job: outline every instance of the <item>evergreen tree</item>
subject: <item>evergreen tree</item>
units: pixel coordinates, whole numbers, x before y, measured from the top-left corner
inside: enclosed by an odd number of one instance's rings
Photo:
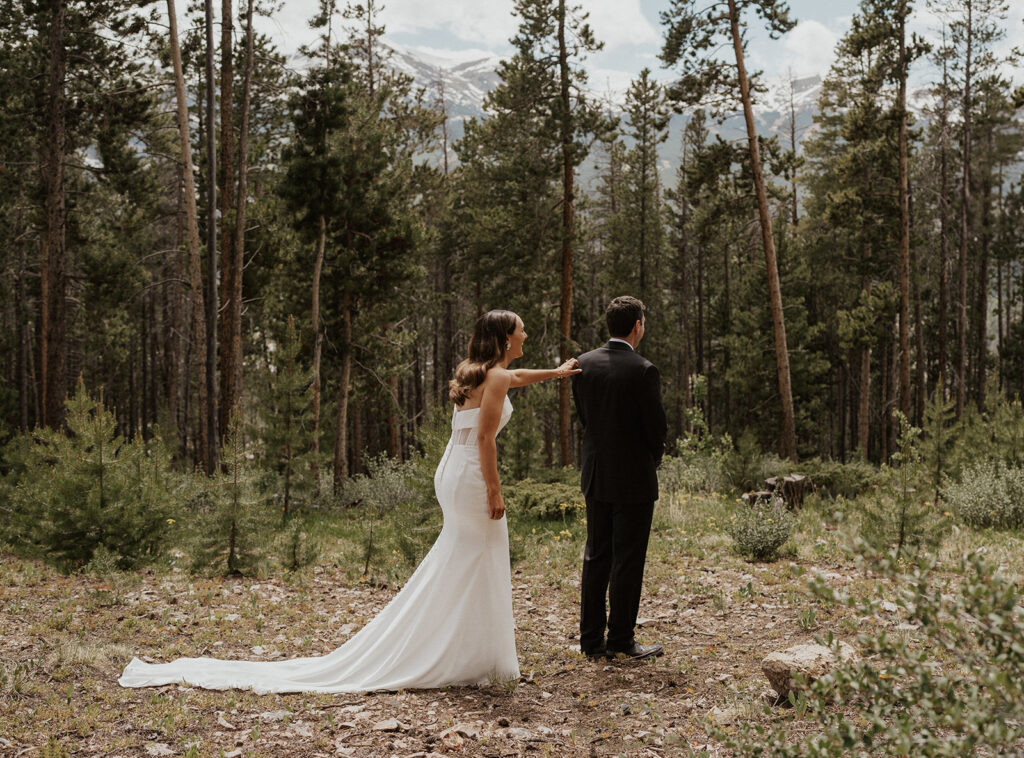
[[[101,549],[113,556],[119,568],[131,568],[158,556],[164,547],[164,539],[172,512],[168,506],[173,483],[169,470],[169,457],[159,440],[128,440],[118,434],[116,418],[99,400],[89,397],[81,379],[73,398],[67,400],[66,431],[38,428],[32,435],[32,442],[11,498],[12,520],[12,542],[68,571],[82,567]]]
[[[669,90],[670,97],[680,105],[713,101],[720,112],[724,103],[739,101],[743,109],[747,130],[750,166],[756,199],[767,273],[778,388],[781,403],[780,448],[782,455],[795,461],[797,457],[793,401],[783,305],[771,218],[761,164],[761,150],[753,122],[752,93],[757,89],[756,76],[748,79],[744,61],[746,44],[741,27],[741,17],[744,11],[751,10],[763,19],[772,36],[788,32],[796,23],[789,18],[787,4],[781,0],[730,0],[712,3],[710,7],[692,0],[673,0],[669,10],[663,13],[663,22],[668,27],[661,57],[667,66],[676,66],[682,76]],[[736,71],[717,55],[718,49],[731,41]]]

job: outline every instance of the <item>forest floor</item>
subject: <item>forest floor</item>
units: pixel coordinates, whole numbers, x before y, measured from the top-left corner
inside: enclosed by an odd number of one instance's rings
[[[393,596],[398,584],[359,581],[347,560],[320,560],[316,566],[281,578],[201,578],[171,564],[137,574],[64,576],[39,563],[0,551],[0,755],[5,756],[333,756],[644,756],[729,754],[713,736],[715,725],[730,731],[742,722],[783,723],[794,740],[817,725],[798,719],[791,708],[769,706],[760,662],[766,654],[829,633],[855,644],[858,631],[900,623],[896,613],[859,615],[848,608],[818,604],[807,589],[807,576],[816,572],[854,596],[875,594],[877,581],[855,566],[824,506],[803,509],[787,555],[775,563],[748,563],[735,554],[721,522],[735,505],[732,497],[685,497],[659,505],[649,551],[638,641],[665,645],[664,657],[642,662],[589,661],[578,652],[578,574],[584,531],[580,523],[511,524],[516,634],[522,677],[505,685],[353,695],[257,695],[248,691],[213,692],[184,686],[129,690],[116,685],[121,668],[135,655],[152,662],[197,655],[266,660],[327,653],[353,634]],[[971,548],[972,534],[955,532],[944,550],[953,555]],[[1024,555],[1015,537],[998,549],[1006,557]]]

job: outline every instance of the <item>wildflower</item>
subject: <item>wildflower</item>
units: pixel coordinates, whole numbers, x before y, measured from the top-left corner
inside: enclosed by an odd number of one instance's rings
[[[173,525],[176,521],[176,520],[172,518],[168,518],[165,522],[169,525]]]

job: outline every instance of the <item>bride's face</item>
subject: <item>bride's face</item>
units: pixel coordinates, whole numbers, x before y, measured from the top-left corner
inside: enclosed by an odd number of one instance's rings
[[[517,324],[513,333],[509,335],[508,339],[510,346],[507,352],[508,357],[513,360],[523,355],[523,343],[527,337],[525,330],[524,324],[521,318],[517,317]]]

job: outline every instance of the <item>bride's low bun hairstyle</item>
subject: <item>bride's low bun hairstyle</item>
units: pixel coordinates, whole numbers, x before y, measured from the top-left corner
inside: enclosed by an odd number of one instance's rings
[[[449,384],[449,397],[457,405],[464,404],[474,389],[482,384],[489,369],[501,361],[505,355],[509,337],[517,327],[517,314],[506,310],[493,310],[486,313],[477,320],[468,348],[468,357],[457,366],[454,377]]]

